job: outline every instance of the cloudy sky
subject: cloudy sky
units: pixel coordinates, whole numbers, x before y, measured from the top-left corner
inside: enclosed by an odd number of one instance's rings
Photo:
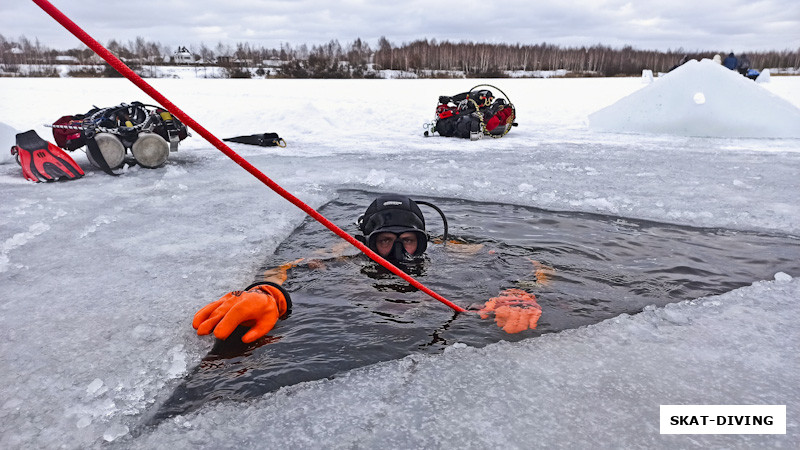
[[[227,44],[245,42],[269,48],[280,48],[281,44],[315,46],[336,39],[344,46],[359,37],[374,48],[382,35],[395,44],[426,38],[437,40],[532,44],[544,42],[567,46],[602,44],[617,47],[628,45],[641,49],[670,49],[727,51],[800,49],[800,0],[652,0],[638,1],[612,0],[504,0],[498,1],[452,0],[295,0],[139,0],[135,1],[97,0],[51,0],[53,4],[104,45],[112,38],[127,43],[138,36],[170,46],[197,46],[202,42],[213,48],[220,42]],[[24,36],[52,48],[63,49],[79,47],[80,43],[30,0],[1,0],[0,5],[0,32],[7,40]]]

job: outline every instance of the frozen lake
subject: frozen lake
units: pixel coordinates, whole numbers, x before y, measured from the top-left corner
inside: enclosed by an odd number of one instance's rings
[[[592,446],[633,448],[798,447],[799,368],[797,354],[800,275],[787,268],[728,292],[613,317],[599,324],[479,348],[456,343],[435,356],[418,354],[353,370],[333,379],[299,383],[248,401],[217,402],[146,429],[140,426],[151,407],[169,396],[212,347],[212,339],[195,336],[190,320],[196,310],[226,292],[247,286],[256,270],[304,220],[303,213],[258,182],[194,133],[161,169],[127,168],[121,177],[110,177],[90,166],[81,151],[72,154],[88,175],[74,182],[37,184],[26,181],[6,150],[0,154],[0,321],[7,333],[1,344],[0,446],[4,448],[193,448],[200,447],[289,448],[453,447],[571,448]],[[646,86],[637,78],[606,79],[398,80],[147,80],[219,138],[275,130],[288,142],[287,148],[232,147],[279,184],[315,208],[335,199],[342,188],[458,199],[729,230],[800,236],[800,140],[603,133],[589,129],[587,116]],[[32,129],[52,141],[48,122],[98,106],[149,100],[127,81],[116,79],[0,79],[0,147],[10,148],[15,133]],[[423,136],[423,124],[432,118],[438,95],[454,95],[484,81],[502,88],[516,106],[519,126],[502,139],[464,140]],[[787,435],[659,435],[659,404],[786,404]],[[773,77],[761,89],[800,108],[800,77]],[[291,317],[279,327],[292,327]]]

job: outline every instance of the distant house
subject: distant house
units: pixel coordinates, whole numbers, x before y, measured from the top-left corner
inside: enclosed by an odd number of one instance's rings
[[[262,61],[262,65],[267,68],[277,68],[282,66],[284,62],[280,60],[276,59],[267,59],[269,60],[264,60]]]
[[[191,52],[189,52],[187,48],[181,45],[174,54],[172,58],[174,63],[179,64],[190,64],[194,63],[195,59]]]
[[[56,63],[63,64],[77,64],[80,62],[79,61],[76,57],[67,55],[59,55],[55,57],[55,59]]]
[[[3,58],[0,60],[4,60],[4,62],[13,63],[18,63],[24,61],[26,58],[23,50],[18,47],[12,47],[3,53]]]

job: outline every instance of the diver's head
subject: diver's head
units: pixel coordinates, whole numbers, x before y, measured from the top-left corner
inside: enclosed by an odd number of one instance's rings
[[[379,197],[371,203],[364,214],[358,220],[359,227],[364,237],[365,244],[371,249],[383,257],[396,262],[410,261],[422,255],[427,247],[428,236],[426,231],[424,218],[420,209],[416,202],[405,196],[394,194],[387,194]]]

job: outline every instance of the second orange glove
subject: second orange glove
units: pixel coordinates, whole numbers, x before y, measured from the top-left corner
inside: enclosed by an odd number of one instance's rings
[[[490,313],[494,313],[496,324],[509,334],[517,333],[528,329],[532,329],[536,328],[538,321],[542,314],[542,310],[534,295],[519,289],[507,289],[499,293],[498,297],[491,298],[478,313],[479,313],[482,319],[488,318]]]

